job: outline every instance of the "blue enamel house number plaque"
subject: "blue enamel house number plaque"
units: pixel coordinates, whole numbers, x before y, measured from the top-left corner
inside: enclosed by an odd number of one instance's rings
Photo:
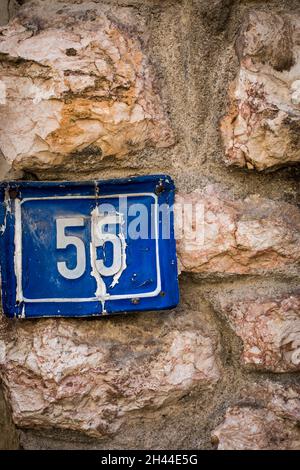
[[[116,180],[85,182],[5,182],[0,185],[0,235],[2,294],[3,311],[8,317],[93,316],[123,312],[166,309],[174,307],[178,302],[178,288],[176,254],[173,221],[174,185],[170,177],[159,175]]]

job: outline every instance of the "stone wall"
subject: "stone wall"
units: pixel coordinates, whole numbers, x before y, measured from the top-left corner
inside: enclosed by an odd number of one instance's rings
[[[167,172],[176,180],[177,201],[200,202],[204,205],[204,242],[190,248],[188,238],[178,242],[181,302],[174,311],[141,313],[100,320],[0,320],[0,372],[7,405],[0,412],[7,433],[1,432],[0,447],[11,448],[18,445],[24,448],[52,448],[293,449],[300,448],[300,298],[299,279],[300,213],[299,209],[300,113],[300,11],[299,0],[178,0],[26,1],[1,1],[0,64],[0,166],[2,179],[92,179]]]

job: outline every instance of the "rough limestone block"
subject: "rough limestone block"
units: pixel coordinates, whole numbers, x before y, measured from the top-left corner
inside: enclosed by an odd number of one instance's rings
[[[293,268],[300,260],[299,246],[300,242],[300,213],[297,207],[290,204],[263,198],[255,194],[243,200],[233,200],[228,193],[212,186],[198,192],[177,195],[176,220],[183,219],[183,210],[184,204],[193,206],[194,208],[203,206],[203,223],[199,222],[198,230],[203,232],[203,237],[190,239],[189,232],[182,231],[182,236],[177,243],[177,251],[182,271],[222,275],[229,274],[247,274],[271,272],[276,270]],[[193,227],[197,226],[193,218]],[[193,211],[194,219],[197,212]]]
[[[149,314],[126,318],[95,321],[52,319],[37,322],[23,321],[14,324],[1,318],[0,335],[0,376],[3,381],[15,424],[19,427],[35,429],[56,428],[78,431],[88,435],[100,438],[116,433],[124,421],[144,419],[148,412],[157,412],[177,403],[180,398],[198,388],[205,389],[212,387],[220,378],[218,335],[209,325],[209,320],[202,312],[188,311],[175,318]]]
[[[8,163],[16,169],[37,170],[50,168],[67,169],[67,165],[75,158],[78,170],[97,167],[104,157],[112,156],[123,158],[131,152],[150,146],[165,147],[173,144],[173,135],[163,111],[161,101],[156,89],[150,65],[141,45],[146,38],[145,26],[139,23],[131,8],[115,8],[92,2],[69,4],[51,2],[43,3],[25,4],[19,11],[16,17],[0,30],[0,149]]]
[[[300,371],[300,295],[290,295],[279,298],[271,299],[246,300],[227,305],[221,301],[220,311],[228,320],[235,333],[241,338],[243,345],[242,359],[244,364],[254,366],[259,369],[268,370],[275,372]]]
[[[299,427],[300,417],[300,390],[299,386],[284,386],[268,382],[264,385],[257,385],[250,386],[245,390],[241,399],[238,405],[228,408],[224,420],[215,430],[212,434],[212,442],[218,445],[218,450],[295,450],[300,448],[300,431]]]
[[[278,15],[272,12],[258,11],[252,11],[247,17],[242,27],[236,42],[236,48],[240,63],[238,75],[230,90],[230,109],[220,125],[226,149],[226,164],[260,170],[275,169],[284,165],[300,162],[300,49],[299,36],[300,16],[295,14],[291,15],[286,14]]]

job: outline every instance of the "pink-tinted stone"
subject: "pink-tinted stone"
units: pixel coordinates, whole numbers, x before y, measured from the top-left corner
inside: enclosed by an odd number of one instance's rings
[[[175,214],[177,222],[183,220],[183,211],[198,207],[200,215],[194,239],[190,239],[190,232],[185,230],[187,223],[179,233],[177,248],[181,269],[188,272],[198,273],[235,274],[246,274],[270,272],[282,269],[294,269],[300,258],[300,213],[297,207],[290,204],[269,200],[256,195],[251,196],[243,200],[233,200],[228,193],[208,186],[205,190],[188,194],[178,194],[176,201],[178,205]],[[194,210],[191,226],[196,227]],[[202,236],[198,236],[200,232]]]
[[[207,326],[207,319],[194,312],[186,312],[175,322],[170,321],[166,324],[158,317],[141,316],[120,321],[98,321],[51,319],[36,322],[20,321],[13,325],[2,318],[0,324],[0,372],[15,424],[22,428],[57,428],[78,431],[99,438],[116,433],[123,423],[141,419],[149,412],[161,412],[171,404],[175,405],[181,397],[198,387],[211,388],[219,379],[218,353],[219,349],[217,333]]]
[[[220,307],[222,312],[228,320],[232,328],[241,339],[243,344],[242,361],[247,365],[252,365],[258,368],[277,372],[296,371],[300,370],[300,295],[289,295],[280,298],[267,300],[259,299],[252,301],[242,301]]]
[[[283,386],[269,382],[263,385],[256,384],[248,387],[248,389],[243,391],[243,395],[238,405],[229,408],[226,412],[224,421],[212,432],[212,442],[218,445],[219,450],[300,450],[300,431],[299,427],[300,417],[300,390],[299,386]]]

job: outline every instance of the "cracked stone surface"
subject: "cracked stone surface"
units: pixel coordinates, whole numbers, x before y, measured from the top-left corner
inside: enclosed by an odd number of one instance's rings
[[[144,23],[134,15],[133,9],[108,7],[104,4],[89,2],[83,4],[57,3],[46,4],[36,2],[25,4],[18,12],[16,17],[0,29],[0,148],[6,160],[15,169],[37,170],[51,168],[65,168],[75,159],[78,171],[92,165],[101,167],[101,161],[104,157],[113,156],[122,158],[130,153],[150,146],[165,147],[173,144],[174,139],[155,84],[152,69],[143,50],[147,37]]]
[[[236,42],[236,48],[240,63],[240,67],[238,75],[230,90],[230,109],[220,125],[225,145],[226,157],[226,164],[260,170],[273,169],[300,161],[300,54],[299,32],[300,15],[278,14],[268,11],[252,11],[247,16]]]
[[[249,386],[248,390],[244,390],[238,405],[230,407],[226,412],[225,419],[212,433],[212,441],[217,444],[219,450],[300,450],[300,431],[299,427],[300,417],[300,389],[298,385],[284,386],[269,382],[265,384],[254,384]]]
[[[172,311],[140,313],[99,320],[53,319],[22,321],[0,319],[0,375],[6,402],[0,389],[0,447],[32,449],[211,449],[300,449],[299,426],[299,167],[299,145],[300,81],[299,0],[236,1],[232,0],[163,1],[155,0],[0,0],[0,22],[1,26],[0,41],[0,174],[9,179],[32,178],[66,180],[117,178],[134,174],[169,173],[177,184],[177,201],[198,202],[204,210],[204,236],[194,241],[186,237],[177,243],[182,272],[180,279],[181,304]],[[222,131],[226,153],[219,137],[219,123],[223,116]],[[229,92],[229,109],[227,109],[229,82],[236,78]],[[225,163],[243,168],[226,168]],[[191,193],[196,187],[205,189]],[[280,171],[268,172],[289,165]]]
[[[140,315],[133,321],[124,317],[120,320],[96,321],[51,319],[34,322],[24,321],[13,324],[1,317],[0,340],[0,375],[3,381],[15,424],[22,428],[57,428],[82,432],[87,435],[100,438],[116,433],[125,420],[127,424],[132,419],[140,419],[149,412],[163,409],[177,402],[180,398],[198,387],[209,388],[220,379],[218,360],[218,334],[209,327],[209,318],[191,310],[175,318],[164,319],[156,315]]]
[[[244,364],[254,366],[259,369],[268,370],[276,372],[300,371],[300,296],[296,294],[294,295],[286,295],[279,298],[267,299],[245,300],[228,305],[223,301],[220,308],[222,314],[226,317],[236,334],[241,338],[243,345],[242,359]]]
[[[188,194],[178,194],[176,200],[179,208],[176,213],[177,222],[183,218],[182,204],[190,205],[194,208],[192,224],[193,230],[197,227],[197,233],[203,233],[203,237],[191,239],[189,232],[183,232],[183,236],[177,242],[177,251],[182,271],[197,273],[236,274],[247,274],[293,268],[299,263],[300,257],[298,248],[300,241],[300,213],[297,207],[290,204],[269,200],[255,194],[243,200],[234,200],[229,193],[213,186],[207,186],[204,190]],[[196,206],[202,208],[203,216],[196,225]]]

